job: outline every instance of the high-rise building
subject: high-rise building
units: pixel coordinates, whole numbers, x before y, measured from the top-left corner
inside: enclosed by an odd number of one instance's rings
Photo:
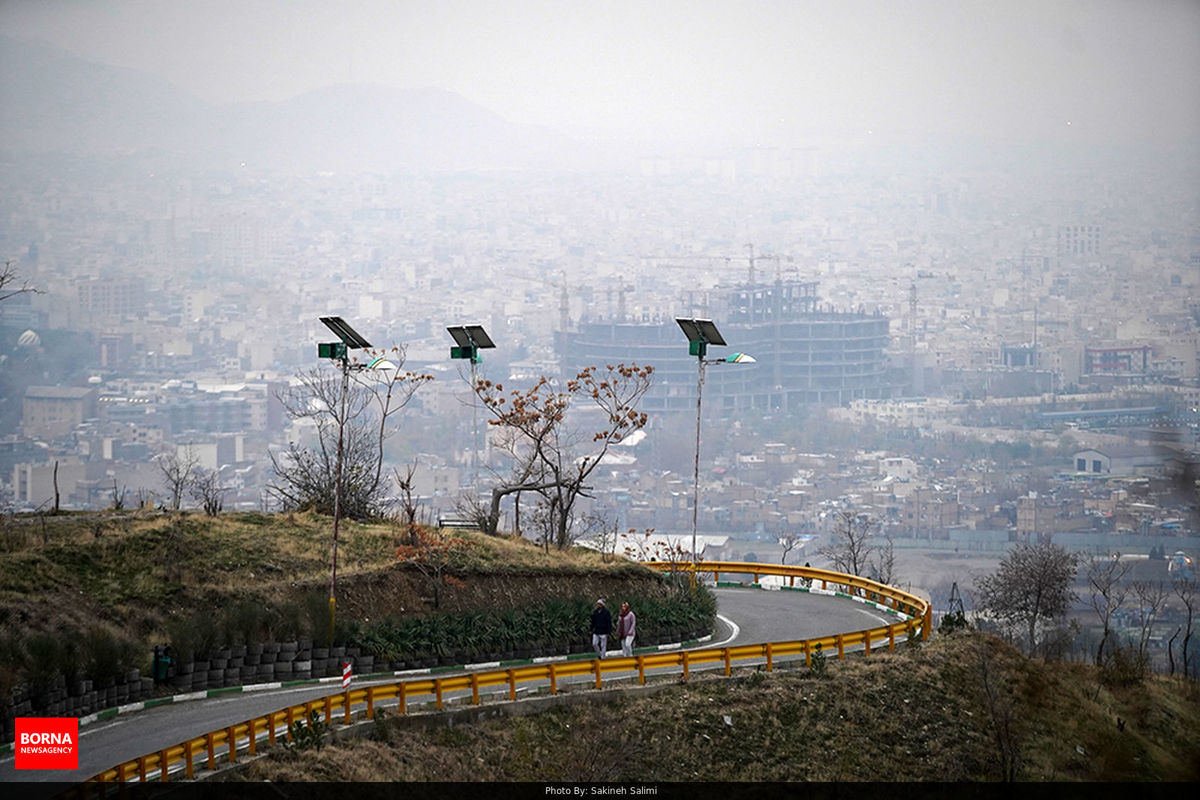
[[[815,282],[777,281],[773,284],[717,289],[710,295],[708,308],[680,313],[685,316],[711,317],[716,323],[730,347],[710,349],[710,358],[742,351],[755,357],[756,362],[706,370],[705,400],[726,409],[784,410],[817,404],[844,404],[856,399],[880,399],[892,395],[885,373],[885,349],[889,340],[889,320],[878,313],[846,312],[820,308]],[[684,411],[695,408],[697,373],[696,357],[689,355],[686,340],[670,315],[649,321],[586,321],[561,335],[562,365],[567,375],[588,366],[635,362],[655,367],[655,385],[643,400],[642,409],[649,412]]]

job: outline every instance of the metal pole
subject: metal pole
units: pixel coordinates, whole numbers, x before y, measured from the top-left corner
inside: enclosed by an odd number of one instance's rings
[[[695,453],[694,470],[694,490],[692,524],[692,562],[698,561],[697,548],[697,527],[699,496],[699,467],[700,457],[702,389],[704,378],[705,362],[702,354],[698,359],[697,408]]]
[[[476,356],[472,352],[471,363],[471,389],[472,393],[473,433],[472,468],[472,491],[478,494],[478,467],[479,433],[477,420],[478,412],[478,397],[476,393],[477,378],[476,373]]]
[[[344,433],[348,388],[349,362],[345,356],[342,360],[342,380],[340,404],[341,408],[338,420],[339,433],[336,457],[335,476],[335,491],[333,509],[333,542],[329,607],[329,626],[330,642],[333,638],[336,609],[336,575],[341,504],[343,460]]]

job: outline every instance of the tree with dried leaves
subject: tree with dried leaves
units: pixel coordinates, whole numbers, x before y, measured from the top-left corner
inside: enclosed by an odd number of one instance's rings
[[[1090,557],[1085,564],[1086,577],[1090,590],[1089,603],[1100,619],[1102,626],[1101,639],[1097,646],[1095,657],[1095,665],[1099,667],[1103,665],[1105,647],[1112,635],[1112,619],[1115,612],[1121,608],[1129,591],[1129,587],[1124,580],[1132,566],[1132,562],[1121,560],[1120,553],[1111,555],[1097,554]]]
[[[504,392],[503,385],[482,379],[475,384],[475,393],[492,418],[487,422],[502,434],[496,437],[497,448],[508,458],[509,470],[505,476],[497,473],[485,514],[480,508],[481,529],[494,536],[499,523],[501,502],[508,496],[528,492],[539,496],[539,510],[545,525],[544,543],[564,549],[571,544],[578,500],[590,496],[588,481],[611,447],[647,424],[648,416],[638,410],[638,404],[651,385],[653,367],[621,364],[601,370],[588,366],[560,388],[544,377],[527,389]],[[597,418],[597,430],[583,434],[579,429],[588,417]]]
[[[1027,632],[1027,655],[1032,658],[1036,649],[1038,624],[1063,616],[1076,596],[1072,588],[1078,564],[1078,556],[1049,541],[1036,544],[1019,543],[1001,560],[995,573],[981,577],[976,584],[979,610],[1004,624],[1025,627]]]
[[[400,545],[395,550],[396,557],[400,562],[415,567],[426,579],[432,594],[433,609],[439,609],[442,585],[459,587],[463,583],[450,573],[454,569],[464,565],[470,549],[470,541],[460,536],[436,532],[415,524],[408,525],[409,543]]]
[[[403,370],[406,349],[396,346],[386,353],[368,351],[370,357],[385,355],[389,366],[385,369],[362,369],[358,362],[351,362],[348,382],[338,366],[330,365],[303,371],[291,387],[277,396],[293,420],[307,420],[315,429],[315,440],[310,446],[292,442],[283,454],[270,453],[275,477],[267,489],[289,509],[311,509],[323,514],[334,513],[340,450],[341,470],[340,516],[364,520],[382,515],[385,483],[383,469],[386,442],[395,432],[395,416],[408,404],[417,390],[433,376]]]

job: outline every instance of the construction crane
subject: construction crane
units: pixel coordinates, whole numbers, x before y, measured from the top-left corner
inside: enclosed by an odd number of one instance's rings
[[[690,261],[722,262],[728,267],[734,261],[746,260],[748,264],[748,284],[752,286],[756,284],[756,262],[764,260],[774,260],[776,264],[776,281],[782,280],[782,267],[783,257],[776,255],[755,254],[755,247],[753,243],[745,244],[747,255],[699,255],[663,256],[641,255],[642,259],[655,262],[655,268],[695,269],[689,265],[676,263],[657,263],[661,262]],[[790,263],[794,260],[790,257],[786,257]]]
[[[561,279],[557,281],[540,276],[505,271],[501,273],[510,278],[538,283],[559,289],[559,314],[560,318],[559,331],[566,331],[570,324],[570,310],[568,286],[565,269],[560,272]]]

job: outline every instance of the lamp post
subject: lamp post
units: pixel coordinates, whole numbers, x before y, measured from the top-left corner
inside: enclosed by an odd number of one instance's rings
[[[451,359],[469,359],[471,374],[471,391],[476,392],[476,366],[480,359],[478,349],[496,348],[494,343],[481,325],[459,325],[446,327],[456,344],[451,349]],[[473,440],[472,459],[472,489],[477,491],[478,478],[477,459],[479,447],[477,417],[478,406],[473,400],[472,405]]]
[[[735,353],[725,358],[706,358],[708,345],[727,346],[726,342],[711,319],[675,318],[689,342],[689,354],[697,357],[698,369],[696,415],[696,434],[694,468],[692,530],[692,562],[698,561],[697,544],[698,511],[699,503],[699,471],[702,412],[702,389],[707,365],[727,363],[753,363],[757,360],[745,353]]]
[[[329,604],[329,630],[331,641],[333,636],[336,611],[336,577],[341,507],[345,419],[350,370],[374,369],[392,366],[382,358],[377,358],[365,365],[352,365],[349,359],[349,350],[371,348],[370,344],[339,316],[320,317],[320,319],[341,341],[318,344],[318,357],[339,360],[342,376],[338,417],[338,438],[335,465],[335,481],[333,507],[333,540]]]

